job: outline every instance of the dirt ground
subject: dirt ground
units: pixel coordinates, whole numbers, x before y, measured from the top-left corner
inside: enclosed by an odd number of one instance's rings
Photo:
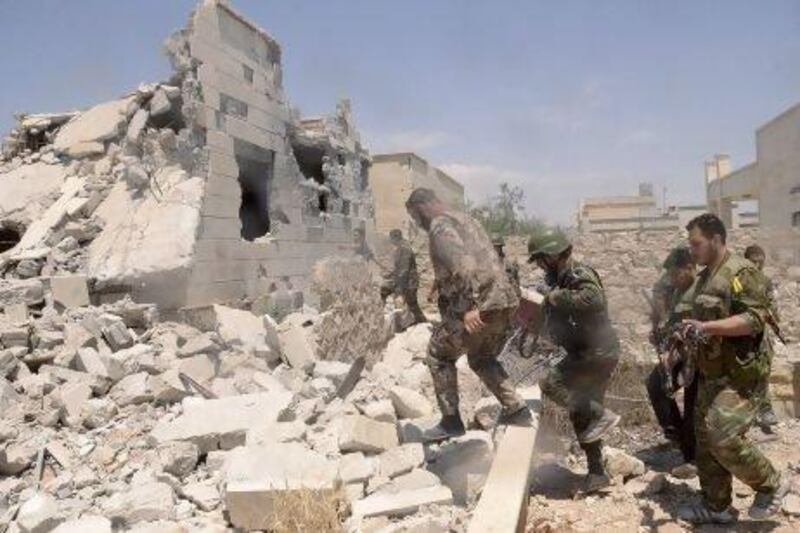
[[[565,454],[554,448],[555,440],[549,438],[550,453],[542,453],[537,467],[530,498],[526,531],[539,533],[572,532],[609,532],[622,533],[656,531],[662,533],[686,531],[716,532],[729,531],[743,532],[766,531],[779,533],[800,531],[800,508],[792,510],[798,513],[792,516],[785,512],[790,503],[784,503],[784,512],[773,520],[760,522],[750,520],[746,515],[753,498],[753,490],[734,480],[734,506],[739,513],[739,522],[731,526],[704,526],[693,529],[691,525],[676,518],[678,509],[684,502],[696,501],[699,484],[698,478],[678,479],[669,473],[682,462],[680,453],[651,428],[639,430],[618,430],[610,439],[611,444],[624,449],[644,462],[648,470],[645,476],[625,481],[616,478],[614,486],[605,494],[582,498],[573,496],[586,470],[578,449]],[[794,476],[794,488],[788,499],[800,501],[800,477],[796,469],[800,462],[800,420],[789,420],[781,423],[770,436],[755,428],[748,434],[786,475]],[[641,480],[663,476],[655,490],[640,493]]]

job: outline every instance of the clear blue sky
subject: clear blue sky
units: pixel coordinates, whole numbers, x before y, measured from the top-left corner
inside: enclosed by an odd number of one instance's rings
[[[486,197],[502,179],[525,187],[529,212],[557,222],[569,221],[580,196],[633,193],[639,181],[653,181],[658,191],[666,184],[669,203],[703,201],[702,160],[717,151],[730,152],[736,167],[754,158],[754,129],[800,100],[800,2],[793,0],[570,1],[358,0],[236,0],[232,2],[282,43],[286,94],[306,115],[332,110],[338,96],[350,96],[364,141],[371,151],[414,150],[464,180],[473,199]],[[0,0],[0,70],[3,74],[0,104],[0,130],[11,128],[13,110],[53,111],[83,106],[113,98],[143,82],[164,79],[170,68],[160,49],[164,37],[186,22],[193,0]]]

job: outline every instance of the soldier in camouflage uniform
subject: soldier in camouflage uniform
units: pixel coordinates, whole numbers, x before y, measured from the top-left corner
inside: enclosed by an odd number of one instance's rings
[[[671,251],[663,264],[664,273],[653,287],[654,330],[651,336],[657,350],[663,349],[663,340],[672,326],[691,316],[691,302],[687,296],[688,290],[694,282],[696,266],[687,247],[677,247]],[[649,376],[646,384],[649,398],[658,422],[667,438],[678,443],[685,461],[690,462],[694,461],[695,451],[694,409],[697,392],[697,377],[684,389],[683,412],[679,409],[676,399],[668,391],[667,385],[672,376],[665,376],[666,370],[662,364],[657,364]]]
[[[383,299],[392,294],[402,296],[409,310],[414,315],[414,324],[428,322],[419,305],[417,293],[419,285],[419,277],[416,264],[416,258],[413,250],[409,242],[403,238],[402,232],[398,229],[392,229],[389,235],[390,241],[394,248],[392,256],[392,270],[386,274],[384,283],[381,288],[381,295]]]
[[[499,234],[492,234],[492,244],[498,256],[502,262],[505,271],[510,281],[517,291],[519,296],[520,287],[519,266],[516,262],[511,260],[506,256],[504,248],[505,246],[505,240],[503,236]]]
[[[473,219],[462,213],[450,211],[430,189],[418,188],[412,192],[406,204],[408,213],[416,223],[429,233],[430,258],[434,269],[441,322],[434,327],[428,348],[427,363],[430,368],[442,420],[437,426],[426,431],[424,439],[428,441],[439,440],[464,433],[464,426],[459,413],[459,399],[455,361],[466,352],[470,367],[503,406],[503,422],[519,424],[530,423],[530,413],[523,399],[518,395],[497,358],[503,347],[508,323],[519,302],[516,292],[510,283],[484,229]]]
[[[702,505],[689,505],[680,510],[681,518],[697,523],[727,523],[735,520],[729,509],[731,504],[732,480],[734,475],[757,493],[748,514],[755,519],[764,519],[777,514],[789,486],[765,455],[747,439],[746,433],[756,418],[760,402],[758,391],[769,370],[769,345],[764,335],[768,305],[764,278],[752,263],[730,252],[726,246],[726,230],[720,219],[711,213],[694,218],[687,226],[690,248],[697,263],[705,267],[690,290],[693,309],[692,318],[684,321],[699,329],[709,340],[697,353],[699,387],[696,410],[697,451],[696,459],[703,500]]]
[[[769,379],[767,378],[764,382],[762,394],[763,394],[763,402],[761,406],[757,420],[757,422],[763,432],[771,432],[771,428],[778,424],[778,420],[769,397]],[[744,252],[744,257],[754,263],[758,269],[762,274],[766,259],[766,255],[763,249],[757,245],[751,245],[746,248]],[[769,308],[775,324],[779,324],[780,320],[777,306],[776,289],[771,279],[765,275],[767,294],[769,301]],[[772,361],[770,357],[770,370]],[[775,353],[770,350],[770,354]]]
[[[598,491],[610,485],[610,480],[605,471],[602,459],[602,437],[618,424],[620,417],[604,407],[605,392],[619,357],[619,342],[608,318],[606,297],[601,280],[595,270],[572,259],[572,246],[567,237],[558,229],[545,229],[530,238],[528,248],[530,259],[545,271],[545,280],[548,288],[544,309],[546,331],[555,343],[566,349],[567,355],[546,377],[541,384],[541,390],[548,398],[567,410],[579,443],[586,455],[589,470],[583,484],[583,492]]]

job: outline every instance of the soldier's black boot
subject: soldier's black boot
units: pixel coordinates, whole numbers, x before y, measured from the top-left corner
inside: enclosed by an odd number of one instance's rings
[[[584,451],[586,455],[588,468],[588,473],[582,482],[580,491],[584,494],[589,494],[598,492],[610,486],[612,481],[605,471],[602,459],[602,443],[598,441],[586,444],[581,444],[581,447]]]
[[[465,427],[459,415],[449,415],[442,417],[441,421],[436,426],[427,429],[423,431],[422,438],[424,442],[439,442],[451,438],[460,436],[465,434]]]

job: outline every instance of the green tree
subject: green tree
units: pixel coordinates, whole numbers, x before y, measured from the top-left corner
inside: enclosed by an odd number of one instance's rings
[[[544,224],[537,218],[527,214],[524,207],[525,194],[523,188],[503,182],[499,186],[499,192],[479,205],[468,203],[467,208],[469,213],[480,222],[489,233],[505,236],[529,234]]]

